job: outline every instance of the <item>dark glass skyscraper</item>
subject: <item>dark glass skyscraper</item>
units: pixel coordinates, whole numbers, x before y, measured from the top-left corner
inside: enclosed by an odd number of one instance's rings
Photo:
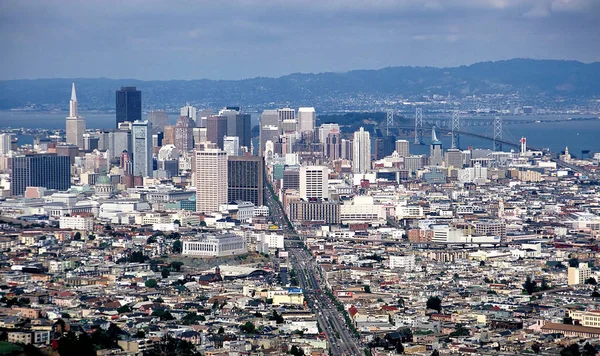
[[[247,201],[251,202],[256,206],[263,206],[263,195],[264,162],[262,157],[256,156],[228,156],[228,171],[227,175],[228,183],[228,201]]]
[[[137,87],[121,87],[121,89],[116,92],[116,127],[119,123],[127,121],[132,122],[137,120],[142,121],[141,100],[142,96],[140,91],[135,88]]]
[[[11,178],[11,191],[12,195],[23,195],[26,188],[30,186],[37,187],[42,187],[64,191],[70,189],[71,181],[70,156],[59,156],[52,154],[29,154],[21,156],[17,156],[13,158]]]

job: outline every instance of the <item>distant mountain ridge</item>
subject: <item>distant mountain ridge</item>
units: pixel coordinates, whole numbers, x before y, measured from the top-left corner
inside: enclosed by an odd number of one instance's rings
[[[349,105],[353,102],[394,98],[413,98],[425,95],[453,95],[459,97],[476,94],[515,93],[526,96],[540,95],[552,97],[568,97],[589,98],[600,96],[600,62],[586,64],[578,61],[554,60],[513,59],[493,62],[483,62],[465,66],[445,68],[423,67],[391,67],[375,70],[357,70],[341,73],[296,73],[276,78],[261,77],[239,80],[189,80],[147,81],[131,79],[73,78],[23,80],[0,80],[0,109],[20,108],[34,104],[46,108],[67,109],[71,82],[75,82],[81,107],[88,110],[114,110],[114,92],[122,86],[131,85],[141,90],[145,109],[177,107],[188,101],[198,106],[215,108],[227,105],[240,105],[244,107],[258,109],[289,104],[295,106],[324,106],[340,104]]]

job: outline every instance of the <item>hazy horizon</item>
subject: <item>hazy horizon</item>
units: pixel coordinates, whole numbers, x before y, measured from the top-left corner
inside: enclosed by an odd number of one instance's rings
[[[334,0],[330,1],[296,0],[281,2],[270,0],[231,0],[226,6],[219,2],[205,1],[186,2],[182,1],[134,0],[126,2],[92,0],[83,2],[68,0],[5,0],[0,3],[0,45],[5,51],[0,72],[0,79],[79,78],[137,78],[141,80],[187,80],[196,79],[229,80],[263,77],[278,77],[292,73],[345,72],[351,70],[376,69],[394,66],[416,66],[449,67],[514,58],[576,60],[586,63],[600,61],[600,0],[371,0]]]

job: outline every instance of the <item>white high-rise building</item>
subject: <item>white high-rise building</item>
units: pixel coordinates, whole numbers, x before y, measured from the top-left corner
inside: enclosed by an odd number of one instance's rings
[[[11,150],[12,134],[8,133],[3,133],[1,134],[0,135],[0,154],[8,154]]]
[[[300,197],[304,199],[318,198],[328,198],[328,177],[329,171],[327,167],[323,166],[302,166],[300,169]]]
[[[295,110],[291,108],[284,108],[282,109],[278,109],[277,112],[278,112],[279,122],[286,120],[295,119]]]
[[[223,142],[224,151],[226,152],[228,156],[238,156],[239,154],[239,137],[235,136],[225,136]]]
[[[340,131],[340,129],[339,124],[335,123],[324,123],[326,124],[322,124],[319,128],[318,136],[320,144],[321,143],[325,143],[328,135],[331,131],[335,130]]]
[[[70,102],[70,108],[69,115],[66,119],[66,143],[75,145],[82,149],[83,149],[83,135],[86,129],[85,120],[84,118],[78,115],[78,105],[74,82],[72,85],[72,90]]]
[[[316,110],[312,107],[302,107],[298,109],[298,132],[302,133],[303,132],[314,132],[315,128],[316,116]]]
[[[132,123],[133,169],[133,176],[152,177],[153,173],[152,142],[152,125],[147,121],[136,121]]]
[[[368,172],[371,168],[371,146],[370,135],[368,131],[364,131],[363,126],[358,131],[354,133],[353,146],[353,173],[364,173]]]
[[[196,182],[196,211],[200,213],[208,213],[218,211],[220,206],[228,202],[228,182],[227,159],[227,152],[214,148],[210,148],[196,152],[196,170],[195,174]]]
[[[186,116],[195,122],[196,122],[197,109],[189,104],[190,103],[186,103],[186,105],[181,108],[180,111],[180,116]]]
[[[410,145],[409,141],[405,140],[397,140],[395,144],[395,149],[399,156],[402,157],[408,157],[409,155],[409,149]]]

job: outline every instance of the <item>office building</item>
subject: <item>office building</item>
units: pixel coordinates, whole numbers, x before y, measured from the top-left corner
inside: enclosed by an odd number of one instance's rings
[[[227,117],[223,116],[212,115],[207,118],[207,137],[208,141],[216,144],[218,148],[223,149],[223,138],[228,135],[227,128],[228,124]]]
[[[66,143],[74,145],[82,149],[84,148],[83,138],[86,128],[85,118],[78,116],[78,104],[76,94],[75,85],[73,82],[72,87],[69,115],[66,119]]]
[[[226,136],[223,143],[224,147],[224,151],[229,155],[227,156],[238,156],[240,151],[239,146],[240,148],[240,142],[238,137],[236,136]]]
[[[168,114],[164,111],[151,111],[148,115],[146,120],[152,124],[152,133],[155,134],[159,133],[164,131],[164,127],[168,125]]]
[[[88,133],[87,133],[83,135],[83,150],[86,151],[92,151],[99,148],[99,137]]]
[[[395,149],[395,137],[391,136],[385,136],[383,137],[378,137],[375,141],[375,158],[379,160],[391,155]]]
[[[175,144],[175,126],[171,125],[166,125],[168,126],[164,126],[162,145],[173,144]]]
[[[410,173],[411,175],[417,171],[423,168],[427,163],[427,157],[424,155],[410,155],[412,156],[405,157],[404,160],[404,169]]]
[[[288,120],[297,118],[296,117],[295,110],[291,108],[282,108],[284,109],[279,109],[277,110],[279,121],[280,122],[282,122],[284,120]]]
[[[55,148],[57,156],[68,156],[72,165],[75,161],[75,158],[79,156],[79,147],[73,144],[60,144],[62,145],[57,145]]]
[[[280,132],[284,134],[293,134],[297,135],[298,133],[298,123],[296,119],[287,119],[280,122]]]
[[[340,206],[339,202],[322,199],[306,200],[302,199],[300,200],[292,200],[289,204],[289,217],[291,221],[301,223],[309,223],[313,224],[316,222],[327,224],[340,224]]]
[[[117,91],[116,92],[116,122],[117,128],[120,122],[127,122],[142,121],[142,104],[141,102],[142,98],[141,91],[137,90],[136,87],[132,87],[126,86]]]
[[[287,169],[283,171],[283,177],[282,188],[284,191],[289,189],[300,190],[300,170],[295,170]]]
[[[185,116],[195,122],[197,115],[197,110],[195,107],[191,106],[189,102],[187,104],[180,109],[180,116]]]
[[[315,128],[316,118],[316,113],[314,107],[302,107],[298,109],[298,130],[300,133],[307,132],[314,132]]]
[[[409,141],[405,140],[396,140],[395,145],[395,150],[398,154],[399,157],[408,157],[410,153],[409,152],[410,145]]]
[[[193,129],[195,125],[194,121],[188,116],[180,116],[177,120],[175,127],[175,131],[174,135],[175,137],[174,144],[182,154],[190,151],[194,148],[193,137]]]
[[[327,167],[323,166],[302,166],[300,169],[300,197],[303,199],[309,199],[318,198],[316,199],[328,198],[328,177],[329,171]]]
[[[251,135],[251,118],[250,114],[243,114],[239,107],[227,107],[219,111],[219,116],[223,116],[227,118],[227,135],[231,136],[235,136],[239,137],[239,141],[241,146],[250,147]]]
[[[209,213],[218,211],[220,205],[228,203],[228,162],[226,152],[216,148],[206,148],[208,149],[196,152],[196,170],[195,174],[196,186],[196,211],[200,213]]]
[[[341,157],[342,159],[351,160],[353,159],[353,142],[352,140],[342,139],[341,142]]]
[[[8,133],[0,133],[0,154],[8,154],[12,149],[12,134]]]
[[[353,148],[353,173],[364,173],[368,172],[371,168],[371,146],[370,135],[368,131],[364,131],[363,126],[358,131],[354,133]]]
[[[591,277],[591,270],[587,262],[580,262],[577,267],[568,267],[568,286],[576,285],[585,284],[585,281]]]
[[[107,140],[107,146],[106,148],[109,152],[109,156],[112,160],[112,158],[119,158],[122,152],[125,151],[132,152],[132,146],[131,131],[127,130],[111,130],[106,132]]]
[[[263,197],[264,193],[264,161],[262,157],[258,156],[229,156],[227,163],[227,176],[228,202],[239,201],[252,202],[256,207],[264,205]]]
[[[324,152],[325,156],[329,158],[333,161],[341,158],[341,133],[337,130],[331,130],[328,134],[325,139]]]
[[[269,141],[275,143],[279,141],[279,127],[272,125],[265,125],[261,126],[260,135],[260,139],[259,155],[264,156],[265,151],[266,147],[266,143]]]
[[[461,150],[457,149],[449,149],[445,152],[444,156],[444,160],[445,164],[446,167],[463,168],[463,155]]]
[[[261,127],[264,126],[275,126],[279,127],[281,122],[278,110],[264,110],[261,115],[260,122]]]
[[[132,126],[133,146],[133,175],[143,177],[152,177],[153,168],[152,147],[152,143],[151,124],[147,121],[135,121]]]
[[[443,151],[442,142],[438,139],[436,133],[434,126],[432,129],[432,141],[430,146],[430,150],[429,165],[434,166],[441,166],[443,163]]]
[[[325,143],[328,135],[331,131],[335,131],[339,132],[340,130],[339,124],[333,123],[327,123],[321,125],[318,130],[318,138],[320,143]]]
[[[59,156],[51,154],[29,154],[25,155],[13,157],[11,177],[11,191],[12,195],[23,195],[27,187],[41,187],[63,191],[68,190],[71,184],[71,168],[70,157],[66,156]]]

